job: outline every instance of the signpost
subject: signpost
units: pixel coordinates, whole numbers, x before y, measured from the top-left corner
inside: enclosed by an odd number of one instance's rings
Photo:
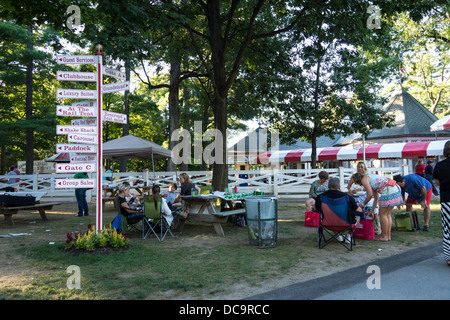
[[[66,81],[82,81],[95,82],[96,80],[96,74],[93,72],[82,72],[62,71],[57,71],[57,80]]]
[[[56,115],[61,116],[70,116],[91,117],[95,117],[97,114],[97,108],[93,107],[71,106],[66,106],[58,105],[56,108]]]
[[[59,164],[55,165],[56,173],[68,173],[87,172],[96,172],[96,164],[94,163],[84,163],[72,164],[62,163],[64,164]]]
[[[96,97],[97,95],[97,90],[90,90],[70,89],[57,89],[56,92],[56,98],[59,99],[63,98],[84,99],[92,99]]]
[[[67,141],[76,144],[57,144],[56,153],[78,153],[70,157],[70,164],[56,164],[56,173],[95,172],[95,179],[55,179],[55,188],[96,188],[96,231],[102,230],[102,222],[102,128],[103,121],[108,121],[125,124],[128,122],[127,115],[102,110],[104,93],[108,93],[129,90],[130,86],[130,81],[119,82],[103,85],[103,75],[110,76],[122,81],[126,79],[125,73],[114,69],[104,68],[102,62],[103,54],[101,45],[96,45],[97,53],[93,55],[57,55],[57,64],[91,64],[95,66],[96,72],[57,71],[57,80],[66,81],[75,81],[96,82],[96,90],[70,89],[56,89],[56,99],[90,99],[73,103],[69,106],[61,105],[56,106],[56,114],[60,116],[67,116],[88,117],[84,118],[71,120],[71,125],[57,125],[56,134],[67,135]]]
[[[56,134],[89,134],[96,135],[97,133],[97,127],[92,126],[72,125],[57,125],[56,128]]]
[[[55,179],[55,188],[60,188],[58,189],[65,188],[94,188],[95,186],[95,179]]]

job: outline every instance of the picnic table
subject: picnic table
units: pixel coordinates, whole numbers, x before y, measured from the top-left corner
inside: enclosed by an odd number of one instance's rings
[[[14,226],[14,222],[12,218],[12,215],[16,214],[20,211],[26,210],[29,211],[38,211],[40,215],[41,219],[45,221],[48,220],[46,214],[45,210],[50,210],[52,209],[54,205],[61,204],[58,202],[53,202],[51,203],[36,203],[33,205],[22,206],[12,207],[6,207],[4,206],[0,207],[0,214],[3,214],[5,218],[6,223],[12,226]]]
[[[246,214],[245,206],[237,207],[236,203],[243,203],[247,194],[242,194],[242,197],[237,196],[229,197],[222,193],[220,195],[214,194],[187,196],[180,196],[185,203],[185,205],[190,205],[190,212],[188,220],[193,221],[211,222],[217,234],[224,237],[224,233],[221,224],[226,222],[229,216],[237,214]],[[184,226],[184,221],[180,221],[176,230],[181,231]]]

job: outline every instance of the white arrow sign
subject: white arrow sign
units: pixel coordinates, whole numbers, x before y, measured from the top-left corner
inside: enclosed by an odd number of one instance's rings
[[[95,99],[97,94],[97,90],[90,90],[70,89],[57,89],[56,92],[56,98],[59,99],[63,98],[84,99]]]
[[[97,116],[97,108],[93,107],[72,106],[64,106],[58,105],[56,108],[56,115],[61,116],[76,116],[89,117],[93,117]]]
[[[95,145],[81,144],[57,144],[56,147],[56,153],[71,153],[69,152],[78,153],[96,153],[97,151],[97,146]]]
[[[98,139],[96,135],[92,135],[74,134],[68,134],[67,138],[68,140],[68,142],[85,143],[98,144]]]
[[[119,123],[126,124],[127,122],[127,115],[103,110],[102,114],[103,120],[104,121],[114,122]]]
[[[85,126],[61,125],[57,125],[56,128],[56,134],[77,134],[96,135],[97,133],[97,127],[93,126]]]
[[[60,64],[95,64],[96,62],[95,56],[91,55],[57,55],[57,63]]]
[[[82,119],[77,119],[71,120],[71,125],[74,126],[80,126],[84,125],[89,126],[96,126],[97,124],[97,118],[80,118]],[[97,127],[96,128],[97,130]]]
[[[75,102],[70,105],[75,106],[79,106],[92,107],[96,107],[97,105],[96,101],[94,100],[89,100],[87,101],[83,101]]]
[[[128,81],[124,82],[114,83],[108,84],[104,84],[102,87],[102,93],[107,93],[121,91],[129,90],[130,88],[130,82]]]
[[[55,179],[55,187],[56,189],[67,188],[94,188],[95,186],[96,180],[94,179]]]
[[[87,163],[96,162],[96,156],[94,155],[75,155],[70,157],[70,163]]]
[[[94,172],[96,171],[96,167],[95,163],[86,163],[70,164],[65,163],[61,164],[57,164],[55,165],[56,173],[67,173],[86,172]]]
[[[103,68],[103,74],[106,75],[113,77],[119,80],[125,80],[126,78],[126,74],[123,72],[116,70],[108,68]]]
[[[94,72],[83,72],[63,71],[57,71],[57,80],[66,81],[83,81],[94,82],[97,80],[96,77],[96,73]]]

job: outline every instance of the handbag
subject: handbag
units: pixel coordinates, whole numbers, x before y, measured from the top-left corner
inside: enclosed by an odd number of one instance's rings
[[[30,194],[28,194],[24,196],[18,196],[5,193],[6,194],[0,195],[0,206],[3,207],[12,207],[25,206],[34,205],[36,201],[35,202],[36,197],[35,197]]]
[[[319,226],[320,218],[320,213],[313,211],[308,211],[306,212],[305,213],[305,227],[312,227],[316,228]]]
[[[353,232],[354,237],[359,239],[370,240],[374,240],[375,238],[374,221],[373,217],[367,217],[364,219],[360,219],[358,223],[357,223]]]

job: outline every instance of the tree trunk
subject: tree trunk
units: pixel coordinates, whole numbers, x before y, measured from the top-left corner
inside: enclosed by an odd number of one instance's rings
[[[33,114],[33,59],[27,64],[26,71],[26,104],[25,109],[26,119],[31,121]],[[33,174],[34,160],[34,134],[33,130],[27,129],[26,134],[26,174]],[[27,43],[26,45],[28,50],[33,50],[33,43]],[[28,34],[31,38],[33,32],[30,25],[28,28]]]
[[[169,137],[171,137],[172,133],[179,128],[180,113],[179,102],[179,91],[181,71],[181,65],[179,59],[171,61],[170,75],[169,98]],[[167,164],[167,171],[176,171],[176,166],[173,162],[171,158],[169,158]],[[171,151],[178,142],[169,139],[169,148]]]
[[[226,140],[227,118],[227,103],[226,94],[220,95],[220,93],[216,92],[212,105],[214,114],[214,118],[215,128],[219,130],[223,137],[222,142],[223,142],[221,148],[216,148],[215,152],[216,162],[213,165],[213,177],[212,183],[214,191],[215,190],[223,191],[228,185],[228,174],[227,155]],[[223,154],[222,155],[222,161],[216,161],[220,159],[219,153]]]
[[[123,124],[123,127],[122,136],[125,136],[129,134],[129,105],[128,100],[129,90],[126,90],[124,94],[124,102],[123,113],[127,115],[128,120],[126,124]],[[122,172],[126,172],[127,164],[127,159],[121,159],[120,162],[119,171]],[[130,81],[130,68],[127,66],[125,66],[126,80],[126,81]]]

